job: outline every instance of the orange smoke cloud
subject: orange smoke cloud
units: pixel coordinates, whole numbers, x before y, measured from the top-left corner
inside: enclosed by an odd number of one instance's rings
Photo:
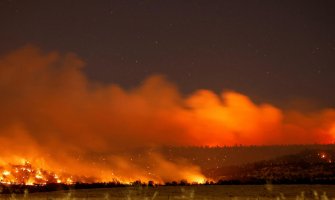
[[[175,178],[193,181],[203,179],[200,169],[186,162],[173,163],[157,153],[143,158],[148,163],[157,163],[148,170],[143,163],[130,163],[129,158],[118,154],[129,149],[167,145],[220,145],[253,144],[332,143],[335,138],[335,109],[327,109],[313,113],[305,114],[298,111],[284,111],[269,104],[256,104],[245,95],[230,91],[218,95],[208,90],[199,90],[185,99],[179,92],[177,87],[160,76],[151,76],[136,88],[126,90],[115,84],[106,85],[88,80],[82,71],[83,61],[73,54],[62,55],[56,52],[44,53],[32,46],[27,46],[0,57],[0,144],[1,157],[0,164],[13,163],[23,159],[27,159],[46,169],[54,169],[77,175],[94,176],[101,180],[117,178],[127,180],[141,179],[145,180],[170,181]],[[80,156],[91,152],[108,154],[103,163],[96,163]],[[175,176],[169,176],[170,171],[179,171]]]

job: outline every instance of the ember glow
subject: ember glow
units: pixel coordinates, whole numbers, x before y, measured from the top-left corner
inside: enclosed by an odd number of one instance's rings
[[[19,165],[11,165],[4,167],[3,165],[2,170],[2,172],[1,183],[8,184],[24,184],[29,185],[36,184],[57,183],[71,183],[73,182],[68,182],[65,177],[60,177],[56,174],[42,169],[34,169],[30,163],[28,162],[23,163],[25,164]]]
[[[329,108],[311,113],[303,113],[296,110],[283,110],[267,103],[255,104],[248,96],[232,91],[224,92],[219,95],[209,90],[199,90],[185,98],[174,85],[161,76],[151,76],[138,87],[127,90],[115,84],[106,85],[88,80],[82,72],[83,61],[73,54],[62,55],[56,52],[44,53],[35,47],[27,46],[0,57],[0,108],[1,112],[0,121],[1,183],[20,183],[25,184],[55,182],[70,183],[78,181],[84,182],[109,181],[117,180],[123,182],[129,182],[137,180],[147,181],[152,180],[159,183],[170,181],[186,180],[190,182],[202,182],[206,180],[199,167],[181,159],[169,160],[157,152],[149,150],[135,161],[126,153],[143,147],[150,149],[164,145],[180,146],[229,145],[241,144],[245,145],[327,143],[333,143],[335,139],[334,125],[335,121],[335,109]],[[101,159],[93,155],[104,155]]]
[[[319,158],[328,162],[328,163],[332,163],[333,162],[333,158],[332,155],[330,155],[324,152],[319,152],[321,153],[318,153]]]

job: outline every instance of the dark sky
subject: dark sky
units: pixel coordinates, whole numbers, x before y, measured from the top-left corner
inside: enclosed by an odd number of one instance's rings
[[[63,52],[75,52],[87,63],[85,71],[89,78],[107,83],[117,83],[128,88],[138,85],[145,78],[153,74],[162,74],[178,85],[183,93],[187,94],[197,89],[205,88],[219,92],[225,89],[235,90],[250,96],[257,101],[265,101],[283,106],[287,104],[288,100],[303,99],[316,103],[320,106],[335,106],[335,1],[280,1],[266,0],[262,1],[216,0],[191,1],[173,0],[122,0],[118,1],[110,0],[47,0],[0,0],[0,53],[2,54],[20,47],[28,43],[36,45],[46,51],[57,50]]]

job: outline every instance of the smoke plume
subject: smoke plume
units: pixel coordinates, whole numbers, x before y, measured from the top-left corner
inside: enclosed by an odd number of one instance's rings
[[[127,90],[116,84],[103,84],[88,80],[82,70],[84,62],[74,54],[62,54],[55,52],[45,53],[33,46],[26,46],[0,57],[0,150],[1,154],[0,165],[5,165],[28,161],[33,164],[45,169],[101,181],[116,179],[123,181],[140,180],[154,180],[160,182],[185,179],[191,181],[200,181],[203,177],[200,168],[182,160],[171,162],[156,152],[146,151],[141,162],[134,162],[125,152],[140,148],[153,148],[164,145],[177,146],[232,145],[239,144],[248,145],[281,144],[333,143],[335,138],[335,110],[330,108],[307,114],[294,110],[283,110],[267,103],[257,104],[245,95],[231,91],[217,94],[209,90],[198,90],[186,98],[180,93],[177,87],[162,76],[156,75],[149,77],[138,87]],[[105,155],[98,162],[90,157],[97,155]]]

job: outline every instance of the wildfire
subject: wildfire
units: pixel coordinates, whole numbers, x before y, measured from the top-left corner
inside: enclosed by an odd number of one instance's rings
[[[65,181],[63,180],[67,180],[67,177],[60,177],[56,174],[52,172],[50,172],[46,170],[33,168],[31,164],[28,162],[23,163],[25,164],[17,165],[9,165],[5,167],[2,167],[2,176],[0,177],[0,181],[1,183],[10,184],[20,184],[29,185],[38,184],[57,183],[61,183]]]
[[[96,179],[90,178],[86,176],[75,176],[64,173],[58,173],[40,168],[34,168],[30,162],[26,162],[23,164],[12,164],[0,167],[1,172],[0,181],[1,184],[9,184],[32,185],[45,185],[49,183],[59,183],[71,185],[77,182],[83,183],[106,182],[116,182],[124,184],[131,184],[139,178],[143,181],[146,182],[152,181],[160,184],[164,184],[161,179],[150,179],[150,173],[148,177],[142,176],[135,176],[132,178],[125,178],[121,176],[118,178],[115,176],[111,177],[107,177],[107,176],[103,179]],[[189,171],[191,172],[185,171],[187,177],[182,180],[186,180],[190,183],[196,183],[201,184],[206,182],[205,177],[200,174],[191,174],[192,170]]]
[[[34,184],[87,182],[98,181],[107,182],[116,179],[124,182],[138,180],[152,180],[162,182],[185,180],[192,182],[204,182],[200,167],[181,160],[169,161],[163,156],[144,155],[138,163],[123,154],[131,149],[168,145],[177,146],[219,146],[240,144],[247,145],[327,143],[333,142],[335,133],[335,109],[330,108],[307,114],[297,111],[287,111],[267,103],[255,103],[248,96],[231,91],[218,94],[209,90],[198,90],[186,97],[180,93],[175,85],[160,76],[151,76],[139,86],[129,90],[114,84],[102,84],[94,82],[87,78],[82,70],[84,62],[73,54],[62,55],[56,52],[44,53],[36,47],[27,46],[0,57],[0,91],[2,95],[0,99],[0,154],[0,183]],[[106,154],[108,158],[93,161],[89,156],[72,156],[77,152],[87,155],[98,153]],[[10,164],[16,155],[26,158],[34,163],[35,168],[26,160],[20,164]],[[36,157],[44,157],[49,166],[40,165],[32,160]],[[147,163],[152,163],[151,169],[146,169]]]

